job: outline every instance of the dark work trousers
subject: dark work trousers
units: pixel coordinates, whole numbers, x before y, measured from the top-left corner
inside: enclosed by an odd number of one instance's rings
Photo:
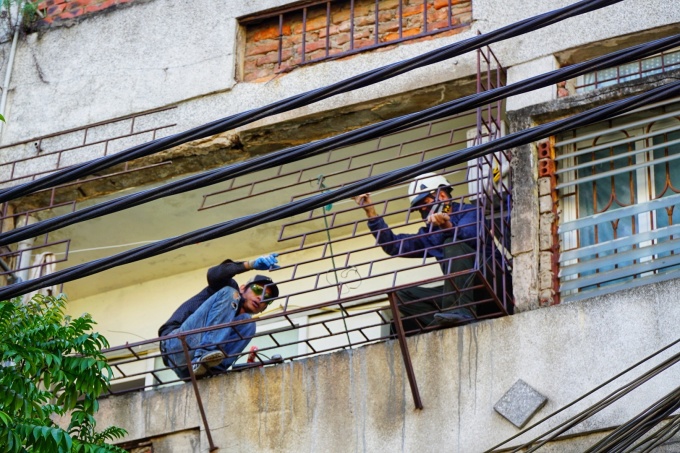
[[[418,321],[423,328],[434,321],[434,313],[456,306],[470,303],[474,300],[472,290],[467,290],[474,282],[474,273],[466,273],[444,280],[443,286],[429,287],[412,287],[397,292],[400,305],[400,312],[402,316],[406,317],[423,313],[433,312],[408,320],[404,320],[404,327],[406,331],[419,329]],[[443,274],[453,274],[474,269],[475,261],[474,249],[466,243],[454,243],[443,248],[445,260],[441,264]],[[457,258],[469,254],[471,255],[463,258]]]
[[[427,314],[409,319],[403,321],[405,332],[417,330],[428,325],[434,321],[434,314],[440,310],[444,310],[489,298],[488,290],[481,288],[474,290],[467,289],[478,283],[475,272],[469,272],[445,280],[443,285],[432,287],[412,287],[397,292],[400,307],[399,311],[402,317],[409,317],[423,313]],[[445,275],[468,271],[475,268],[475,250],[466,243],[456,243],[443,248],[445,258],[441,263],[442,270]],[[466,307],[479,316],[482,316],[501,312],[495,302],[489,302],[477,305]],[[504,290],[507,294],[512,295],[512,285],[511,278],[508,272],[504,279],[499,275],[496,282],[496,293],[500,295]],[[512,303],[508,310],[512,314]],[[463,258],[456,258],[464,255],[470,255]],[[488,281],[493,286],[494,282]]]

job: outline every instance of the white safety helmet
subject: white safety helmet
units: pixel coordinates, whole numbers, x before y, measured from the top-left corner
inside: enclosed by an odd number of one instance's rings
[[[413,207],[433,192],[441,187],[450,188],[450,184],[446,178],[440,175],[433,173],[427,173],[420,175],[413,181],[409,184],[408,193],[411,207]]]

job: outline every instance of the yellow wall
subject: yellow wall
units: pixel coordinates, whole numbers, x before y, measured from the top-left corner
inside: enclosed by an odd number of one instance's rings
[[[97,331],[103,334],[113,346],[136,342],[157,337],[157,330],[181,303],[197,293],[206,285],[206,269],[200,269],[134,285],[84,298],[69,301],[67,312],[71,315],[77,316],[85,312],[90,313],[98,324]],[[336,299],[337,293],[333,287],[294,296],[289,301],[289,309],[301,307]],[[392,275],[386,277],[362,280],[360,287],[344,290],[343,297],[360,294],[391,287]],[[368,235],[348,241],[340,241],[334,245],[334,253],[374,246],[374,238]],[[398,282],[400,284],[434,276],[441,275],[436,264],[400,275]],[[290,264],[318,258],[318,249],[308,249],[280,257],[280,263],[285,266]],[[287,295],[309,289],[312,278],[280,284],[281,295]],[[416,260],[406,259],[390,259],[379,263],[375,267],[385,272],[403,267],[417,265]],[[355,258],[362,261],[387,257],[380,248],[372,248]],[[268,273],[276,282],[291,279],[292,269],[288,268]],[[257,272],[250,271],[240,275],[235,279],[242,284]],[[273,303],[268,312],[277,312],[281,310],[284,300]],[[367,271],[364,266],[359,268],[361,278],[365,277]],[[319,263],[313,263],[311,273],[318,272]]]

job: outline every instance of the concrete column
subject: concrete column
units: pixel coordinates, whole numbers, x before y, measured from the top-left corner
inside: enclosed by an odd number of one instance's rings
[[[507,71],[507,83],[512,84],[559,68],[559,64],[554,56],[550,55],[536,59],[510,67]],[[557,86],[549,86],[544,88],[539,89],[520,95],[509,98],[506,102],[506,111],[508,112],[520,109],[529,106],[551,101],[557,98]]]

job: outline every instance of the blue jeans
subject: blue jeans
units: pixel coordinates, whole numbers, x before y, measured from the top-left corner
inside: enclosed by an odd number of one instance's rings
[[[186,336],[186,341],[192,362],[199,359],[208,352],[220,349],[228,356],[235,355],[226,358],[217,366],[210,369],[217,371],[225,371],[238,359],[236,355],[244,350],[255,333],[255,322],[242,325],[193,334]],[[221,289],[210,297],[191,315],[185,320],[181,326],[169,333],[174,334],[210,326],[242,320],[250,319],[252,315],[245,313],[238,315],[237,311],[241,293],[228,286]],[[167,352],[169,365],[174,367],[175,373],[181,378],[189,377],[186,361],[181,342],[177,337],[162,342],[162,351]]]

